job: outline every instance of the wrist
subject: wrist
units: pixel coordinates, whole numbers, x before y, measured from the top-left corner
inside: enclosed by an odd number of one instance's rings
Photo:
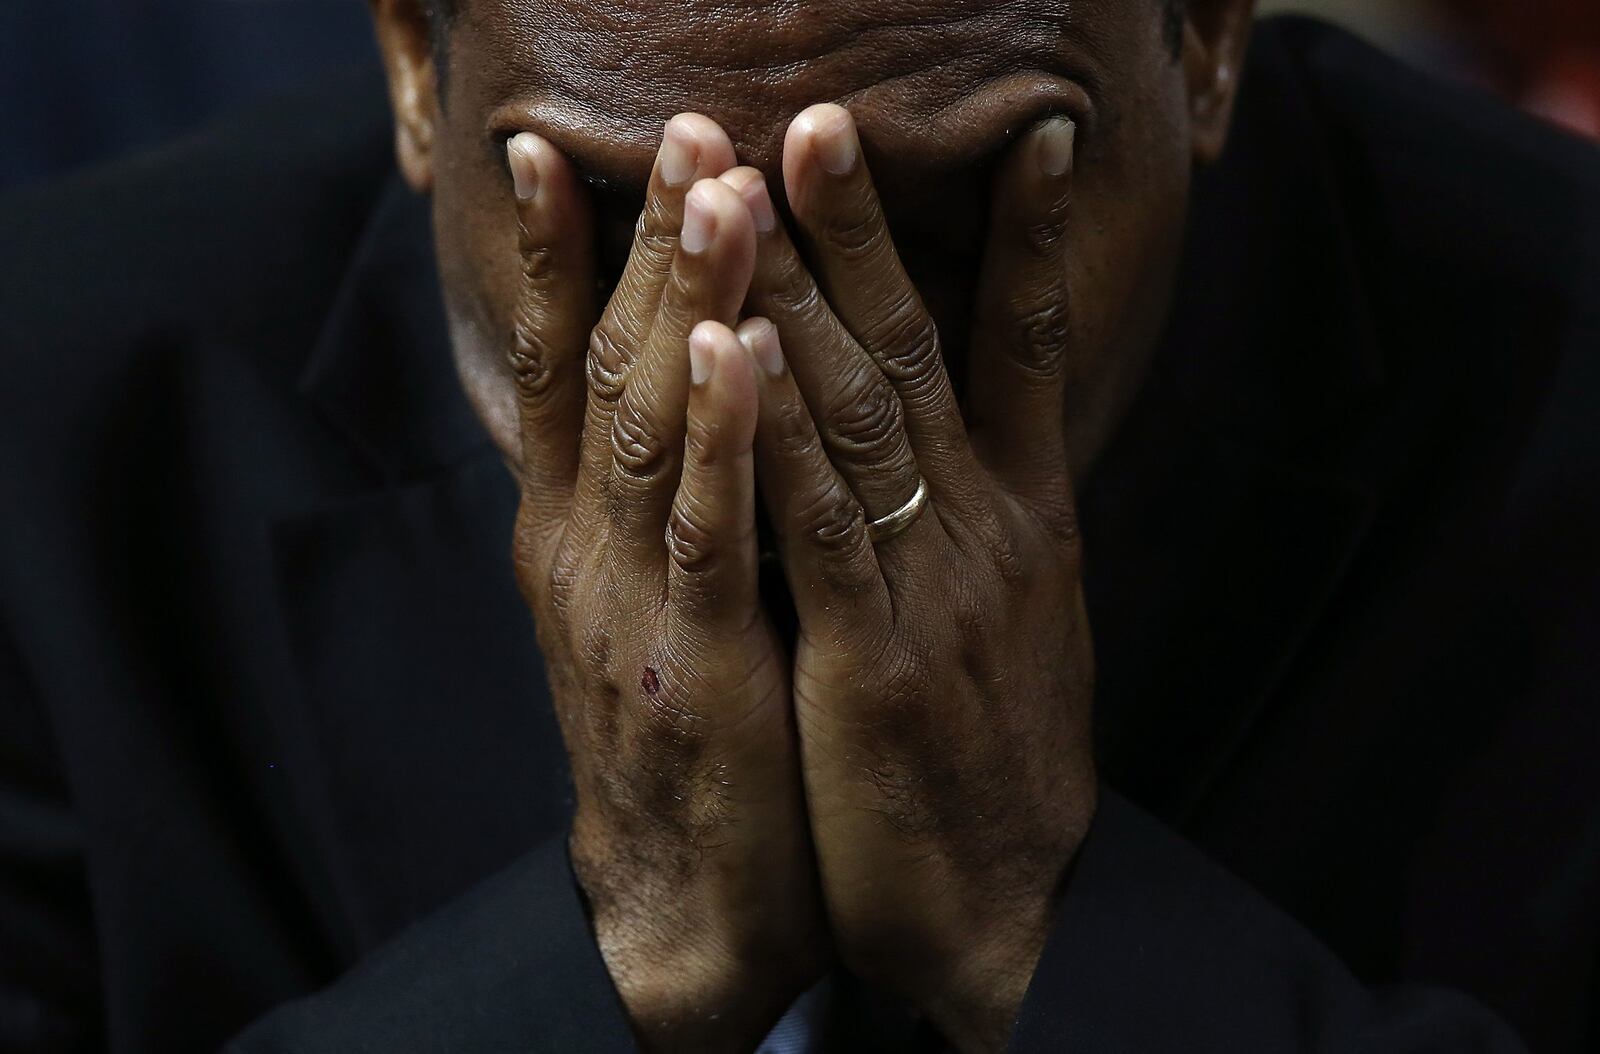
[[[921,1001],[920,1010],[954,1048],[966,1054],[983,1054],[1004,1051],[1049,933],[1049,911],[1030,925],[1014,924],[983,939],[974,940],[945,973],[942,984]]]
[[[717,906],[721,899],[691,881],[653,882],[634,871],[624,878],[609,867],[579,864],[574,852],[575,871],[590,907],[592,926],[598,948],[642,1049],[653,1054],[681,1051],[718,1053],[752,1050],[793,1001],[822,969],[801,959],[794,943],[775,934],[769,939],[738,921],[739,912]]]
[[[968,915],[972,921],[953,945],[958,949],[926,998],[919,1001],[922,1012],[957,1050],[969,1053],[1004,1051],[1052,929],[1069,874],[1096,806],[1098,795],[1090,792],[1080,811],[1081,821],[1066,826],[1074,832],[1062,848],[1059,866],[1050,868],[1034,883],[1021,883],[1026,892],[990,904],[996,910]]]
[[[655,940],[637,940],[617,926],[597,927],[597,937],[603,957],[642,1049],[657,1054],[682,1051],[728,1052],[752,1050],[787,1005],[776,984],[766,985],[750,974],[741,975],[721,953],[700,948],[680,947],[660,948]]]

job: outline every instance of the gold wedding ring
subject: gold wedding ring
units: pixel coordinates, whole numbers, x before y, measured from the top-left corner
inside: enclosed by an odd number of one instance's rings
[[[912,497],[900,508],[867,524],[867,535],[870,542],[874,544],[893,538],[906,530],[924,510],[929,501],[929,488],[925,479],[921,479]]]

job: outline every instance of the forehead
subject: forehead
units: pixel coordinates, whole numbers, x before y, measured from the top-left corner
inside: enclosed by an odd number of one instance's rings
[[[647,158],[667,117],[684,110],[705,113],[726,127],[745,161],[770,167],[789,119],[808,104],[824,101],[844,102],[855,113],[870,147],[936,168],[976,149],[994,147],[1050,112],[1087,119],[1105,79],[1114,22],[1132,12],[1125,0],[477,0],[468,0],[455,26],[450,49],[451,77],[490,132],[534,126],[557,138],[604,142],[618,156]]]

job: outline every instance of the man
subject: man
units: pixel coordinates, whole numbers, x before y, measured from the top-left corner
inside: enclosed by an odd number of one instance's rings
[[[474,0],[440,11],[375,2],[394,125],[365,82],[340,85],[168,155],[9,205],[6,329],[16,356],[4,448],[12,520],[0,561],[5,624],[5,1043],[22,1050],[719,1050],[949,1046],[964,1050],[1582,1050],[1592,1039],[1596,903],[1596,442],[1585,411],[1596,387],[1599,165],[1591,149],[1413,77],[1334,31],[1295,21],[1248,32],[1248,2],[764,4]]]

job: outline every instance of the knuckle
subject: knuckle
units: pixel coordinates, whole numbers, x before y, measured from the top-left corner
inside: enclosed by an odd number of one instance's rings
[[[1017,319],[1018,338],[1013,344],[1012,353],[1017,364],[1028,373],[1044,378],[1054,377],[1063,368],[1070,334],[1070,313],[1064,298],[1050,290],[1018,304]]]
[[[519,504],[511,540],[511,555],[515,580],[526,602],[538,610],[553,598],[552,569],[563,556],[572,549],[571,537],[559,515],[550,515],[543,510],[541,503],[525,493]]]
[[[674,504],[667,523],[666,545],[670,561],[681,571],[691,575],[702,575],[713,567],[720,548],[716,534],[709,524],[706,512],[693,502],[680,501]]]
[[[548,633],[554,646],[546,651],[553,655],[569,655],[574,614],[584,570],[583,546],[565,526],[553,543],[546,541],[537,525],[530,523],[529,502],[524,500],[512,538],[513,576],[525,601],[535,612],[542,642]]]
[[[681,216],[662,199],[654,195],[650,195],[635,224],[631,262],[647,271],[664,273],[674,257],[678,239],[677,234],[682,222]]]
[[[882,377],[866,377],[863,370],[852,383],[845,386],[845,394],[833,401],[825,416],[829,447],[840,455],[859,463],[877,463],[885,460],[901,440],[903,411],[898,396]]]
[[[654,309],[641,306],[637,294],[630,293],[614,296],[608,304],[598,328],[604,331],[604,339],[609,343],[608,360],[623,368],[631,364],[637,356],[633,350],[641,346],[654,321]]]
[[[1039,258],[1054,261],[1061,255],[1065,241],[1067,228],[1061,217],[1051,216],[1046,218],[1023,223],[1020,228],[1019,235],[1023,246],[1029,254]]]
[[[990,639],[993,633],[993,618],[996,608],[992,592],[981,583],[970,579],[960,579],[951,590],[948,601],[953,623],[964,640],[979,641]]]
[[[987,555],[987,567],[998,579],[1001,584],[1008,587],[1020,584],[1026,578],[1026,564],[1015,528],[1006,515],[987,503],[981,503],[976,510],[969,513],[962,525],[963,533],[969,537],[972,544],[967,551]],[[975,566],[983,566],[982,560],[975,560]]]
[[[898,381],[915,383],[928,377],[941,362],[941,345],[936,325],[915,293],[908,290],[894,296],[879,312],[878,320],[864,334],[864,342],[886,374]]]
[[[623,477],[643,481],[652,481],[662,474],[670,462],[669,449],[660,432],[636,405],[624,399],[613,419],[611,433],[611,449],[613,464]]]
[[[990,545],[993,567],[1001,582],[1008,587],[1015,587],[1023,583],[1026,578],[1026,565],[1022,557],[1014,535],[1007,529],[1001,526],[992,538]]]
[[[826,551],[842,556],[852,555],[866,544],[866,527],[864,510],[838,479],[829,482],[818,494],[799,508],[797,512],[798,525],[812,544]]]
[[[1057,506],[1049,510],[1046,517],[1052,537],[1062,549],[1072,568],[1075,572],[1081,563],[1082,551],[1082,540],[1076,507],[1069,497],[1063,497]]]
[[[524,242],[521,251],[521,274],[525,288],[536,293],[543,294],[550,292],[559,282],[558,258],[554,248],[547,244],[535,244]]]
[[[610,329],[602,325],[591,332],[587,358],[587,376],[590,390],[598,400],[608,404],[617,402],[621,398],[631,357],[626,354]]]
[[[552,353],[548,340],[539,331],[535,320],[528,316],[526,309],[519,309],[508,360],[515,384],[520,394],[527,399],[537,398],[547,393],[553,383]]]
[[[690,423],[684,438],[685,460],[701,466],[713,466],[724,460],[726,456],[719,442],[725,424],[719,419],[714,418]]]

